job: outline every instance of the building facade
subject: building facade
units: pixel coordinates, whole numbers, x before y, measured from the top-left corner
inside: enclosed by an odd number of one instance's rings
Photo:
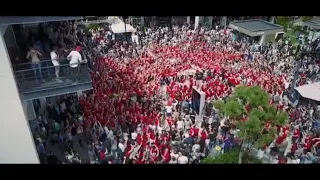
[[[0,136],[2,137],[0,143],[0,155],[1,153],[0,163],[25,163],[38,164],[39,162],[38,156],[35,147],[29,126],[23,108],[15,80],[12,68],[11,63],[3,37],[2,35],[0,38],[0,56],[1,60],[0,73],[0,83],[2,83],[2,87],[0,89],[0,96],[2,101],[0,104],[1,123],[0,128]]]

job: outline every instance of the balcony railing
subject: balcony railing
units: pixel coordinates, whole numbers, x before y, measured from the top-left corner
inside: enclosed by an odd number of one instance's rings
[[[68,59],[59,59],[60,66],[59,78],[56,77],[56,68],[58,68],[53,65],[51,60],[45,60],[38,63],[25,63],[13,66],[16,80],[20,93],[24,93],[45,90],[58,88],[64,86],[69,86],[86,83],[91,83],[91,79],[89,74],[88,69],[87,63],[79,63],[76,69],[71,68]]]

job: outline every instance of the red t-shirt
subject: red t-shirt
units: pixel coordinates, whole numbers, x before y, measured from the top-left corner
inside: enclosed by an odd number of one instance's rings
[[[202,140],[206,140],[208,138],[206,133],[203,131],[201,133],[201,138]]]
[[[284,133],[283,135],[278,137],[276,141],[277,144],[281,144],[287,137],[287,134]]]

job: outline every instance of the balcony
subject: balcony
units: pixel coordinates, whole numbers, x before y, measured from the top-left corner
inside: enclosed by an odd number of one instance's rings
[[[16,80],[19,92],[22,100],[27,100],[36,99],[44,97],[54,96],[68,93],[86,90],[92,89],[91,79],[88,70],[88,65],[85,63],[78,65],[77,71],[73,72],[71,68],[67,59],[60,59],[60,68],[59,79],[56,78],[55,71],[55,67],[50,60],[41,61],[41,64],[28,63],[20,64],[13,67]]]

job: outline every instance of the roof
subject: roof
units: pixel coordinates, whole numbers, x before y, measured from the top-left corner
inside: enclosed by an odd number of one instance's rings
[[[261,31],[271,30],[278,29],[282,29],[282,26],[278,25],[262,20],[258,19],[253,19],[255,20],[247,20],[232,22],[232,24],[254,32]]]
[[[304,25],[307,26],[312,27],[310,28],[320,29],[320,18],[314,18],[306,22],[304,22]]]
[[[320,101],[320,82],[315,83],[301,86],[295,88],[300,94],[303,97],[314,100],[319,101]]]
[[[133,28],[130,24],[126,24],[126,28],[125,29],[125,24],[123,22],[119,22],[115,24],[113,24],[111,25],[111,29],[113,33],[117,34],[119,33],[132,32],[136,32],[135,28]]]
[[[250,36],[258,36],[264,34],[274,34],[278,32],[283,32],[283,27],[279,25],[271,23],[270,22],[258,19],[252,19],[254,20],[249,20],[237,21],[231,22],[229,26],[233,29],[235,29]]]
[[[74,20],[78,20],[82,19],[82,16],[4,16],[0,17],[0,24],[4,25],[15,24],[32,24],[45,22],[60,21]]]

